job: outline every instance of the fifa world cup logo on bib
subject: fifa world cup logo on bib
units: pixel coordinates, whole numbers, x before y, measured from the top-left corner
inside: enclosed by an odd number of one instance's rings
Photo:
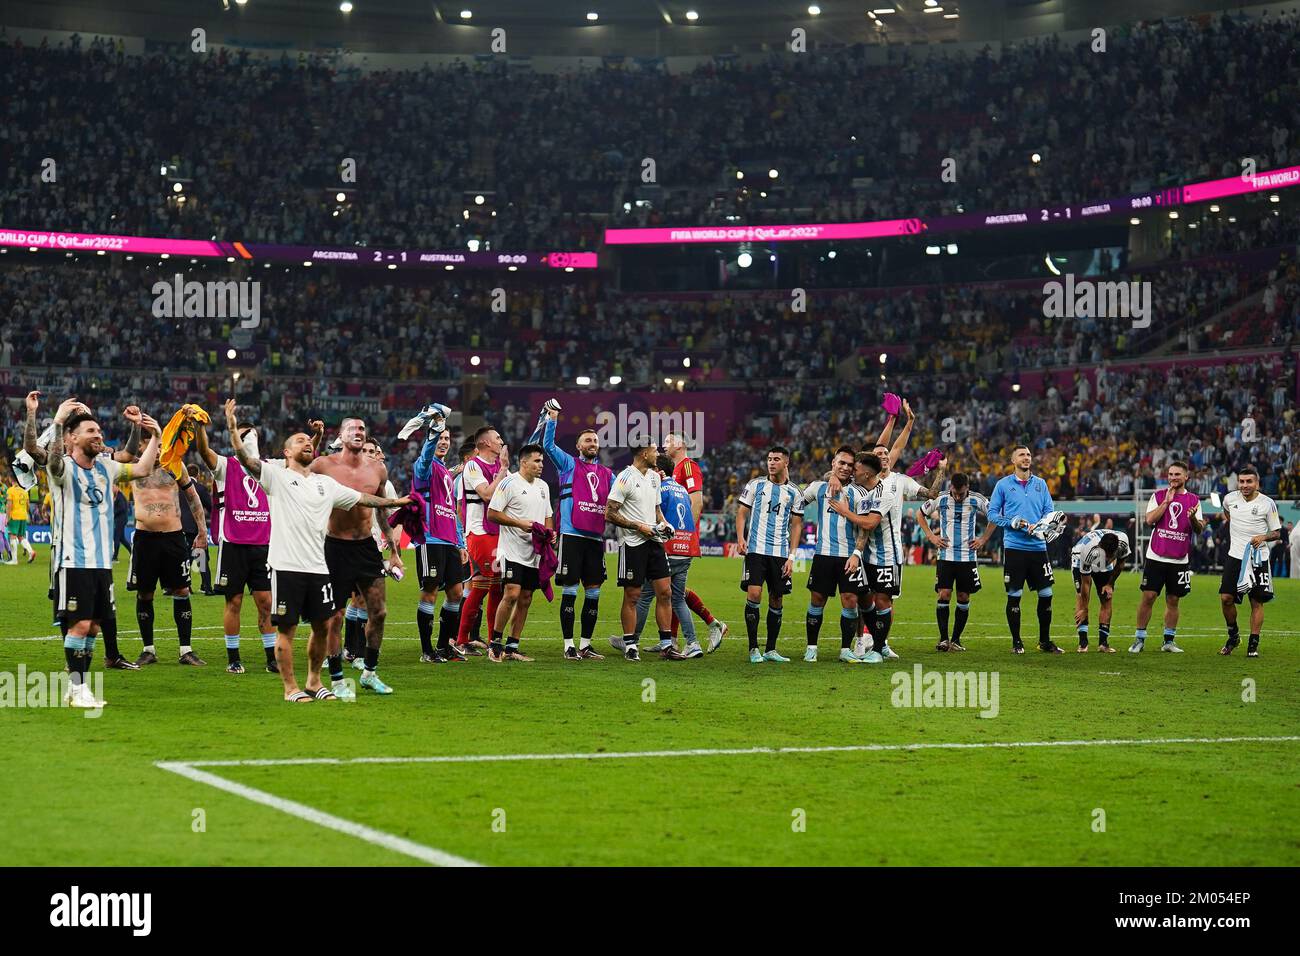
[[[676,507],[678,517],[677,528],[686,528],[686,523],[685,519],[686,511],[684,503],[678,503]]]
[[[1179,519],[1184,509],[1181,503],[1176,501],[1171,503],[1169,508],[1170,526],[1170,530],[1177,530],[1179,523]]]
[[[443,478],[445,494],[445,499],[449,504],[453,499],[453,480],[449,474],[444,474]]]
[[[594,471],[588,471],[585,476],[590,489],[592,502],[597,502],[599,499],[599,475]]]
[[[258,497],[257,493],[260,486],[258,480],[252,476],[245,474],[242,480],[243,488],[247,496],[247,507],[250,509],[256,509],[258,505]]]

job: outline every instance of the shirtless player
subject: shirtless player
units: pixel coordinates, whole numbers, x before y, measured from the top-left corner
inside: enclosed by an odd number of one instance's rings
[[[374,521],[371,508],[361,505],[349,510],[334,510],[330,514],[325,545],[325,553],[337,606],[328,626],[328,663],[333,692],[341,699],[353,693],[343,681],[342,630],[345,608],[354,589],[364,596],[367,611],[366,644],[361,686],[380,694],[389,694],[393,691],[376,674],[386,615],[385,567],[380,551],[372,536]],[[389,478],[386,465],[363,452],[368,428],[360,418],[344,418],[340,428],[342,451],[314,459],[310,472],[329,476],[344,486],[366,494],[382,497]],[[388,568],[401,570],[403,566],[399,530],[388,526],[386,508],[379,508],[379,523],[390,543],[392,554]]]
[[[135,533],[132,543],[127,589],[136,592],[136,614],[144,647],[135,664],[142,666],[157,663],[153,634],[155,617],[154,596],[158,582],[171,598],[179,642],[179,664],[202,667],[205,663],[194,652],[191,645],[193,619],[191,601],[191,550],[182,529],[179,492],[183,495],[198,528],[194,547],[204,549],[207,545],[205,514],[192,480],[186,472],[180,484],[168,468],[158,467],[145,476],[133,479],[133,494],[135,510]],[[158,424],[145,414],[142,424],[151,432]]]

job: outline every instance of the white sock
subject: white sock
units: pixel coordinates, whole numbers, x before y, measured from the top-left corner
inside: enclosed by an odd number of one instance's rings
[[[564,639],[564,648],[566,651],[574,647],[574,642],[571,638],[569,639]]]
[[[189,645],[180,645],[180,653],[182,656],[188,653],[192,653],[192,647]]]
[[[155,653],[155,647],[152,643],[143,647],[143,652],[148,653]]]

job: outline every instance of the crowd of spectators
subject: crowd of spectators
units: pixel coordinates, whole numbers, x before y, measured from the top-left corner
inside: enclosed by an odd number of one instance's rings
[[[865,47],[772,54],[760,63],[714,61],[683,72],[615,67],[549,74],[510,68],[505,58],[403,71],[339,70],[328,56],[264,58],[227,49],[131,56],[101,38],[37,47],[0,39],[0,84],[6,91],[0,151],[0,221],[15,227],[286,243],[461,248],[473,236],[498,249],[591,248],[606,225],[875,219],[1081,202],[1187,181],[1239,175],[1243,156],[1262,170],[1300,164],[1300,20],[1294,12],[1256,18],[1228,15],[1164,19],[1112,29],[1105,53],[1051,36],[989,51],[920,57],[895,46],[881,65]],[[646,157],[656,160],[656,182],[647,188],[639,176]],[[956,161],[956,183],[940,178],[947,157]],[[46,157],[57,163],[54,182],[41,178]],[[343,177],[355,160],[355,183]],[[1209,231],[1194,244],[1214,245]]]

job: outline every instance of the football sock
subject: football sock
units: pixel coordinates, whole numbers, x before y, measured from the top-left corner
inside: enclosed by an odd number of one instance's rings
[[[1021,596],[1017,595],[1008,595],[1006,606],[1006,616],[1013,642],[1017,644],[1021,643],[1020,625],[1021,621]]]
[[[841,648],[851,648],[855,637],[859,631],[859,612],[857,608],[842,608],[840,621],[841,633]]]
[[[117,631],[116,618],[112,617],[101,622],[101,633],[104,643],[104,652],[105,660],[111,660],[120,657],[120,653],[117,641]]]
[[[225,646],[227,651],[228,663],[233,664],[241,661],[239,644],[240,639],[238,634],[233,635],[225,634]]]
[[[782,617],[782,609],[769,607],[766,620],[766,644],[765,651],[775,651],[781,627]]]
[[[582,611],[581,632],[581,646],[585,648],[590,646],[598,620],[600,591],[599,587],[585,589]]]
[[[757,602],[746,600],[745,604],[744,615],[749,645],[750,650],[758,649],[758,628],[760,617],[759,606]]]
[[[685,594],[686,603],[689,609],[698,616],[708,625],[713,623],[715,619],[711,612],[704,604],[697,594],[692,590],[688,589]]]
[[[807,645],[812,646],[818,645],[819,634],[824,614],[824,607],[810,605],[807,610],[806,621]]]
[[[144,650],[151,653],[154,651],[154,606],[153,601],[137,601],[136,615]]]
[[[1037,604],[1037,614],[1039,625],[1039,642],[1044,645],[1050,642],[1050,630],[1052,618],[1052,599],[1049,595],[1045,597],[1040,595]]]
[[[1108,641],[1110,633],[1110,623],[1100,623],[1098,628],[1099,642],[1102,645],[1108,645]]]
[[[439,633],[437,644],[438,648],[447,649],[456,635],[459,623],[461,602],[454,603],[444,600],[439,619]]]
[[[956,606],[952,636],[952,642],[960,643],[960,638],[966,625],[969,613],[969,603],[958,603]]]
[[[571,585],[563,589],[560,612],[560,619],[562,635],[566,648],[571,647],[573,643],[575,616],[575,608],[577,597],[577,585]]]
[[[948,640],[948,634],[950,605],[949,601],[936,601],[936,618],[938,626],[940,641],[946,643]]]
[[[177,627],[180,646],[188,650],[190,648],[192,635],[192,605],[190,597],[188,595],[181,597],[173,597],[173,616]]]
[[[430,656],[433,652],[432,636],[435,607],[433,603],[422,599],[417,606],[417,627],[422,653]]]

